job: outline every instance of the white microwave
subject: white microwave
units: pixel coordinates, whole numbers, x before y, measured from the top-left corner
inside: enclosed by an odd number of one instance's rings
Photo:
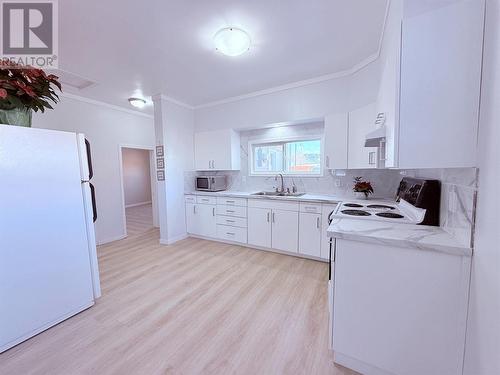
[[[227,189],[227,176],[196,176],[196,190],[205,191],[222,191]]]

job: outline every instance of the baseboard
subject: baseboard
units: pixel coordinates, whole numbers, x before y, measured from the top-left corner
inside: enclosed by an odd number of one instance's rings
[[[241,246],[261,251],[271,252],[300,258],[329,263],[328,259],[319,258],[298,253],[283,251],[275,249],[257,246],[246,243],[237,242],[214,238],[196,235],[192,234],[188,234],[187,237],[197,238],[200,239],[217,242]]]
[[[98,247],[99,245],[103,245],[109,243],[120,240],[124,239],[128,236],[126,234],[122,234],[122,235],[117,236],[98,241],[97,243]]]
[[[349,369],[356,371],[362,374],[371,375],[394,375],[393,373],[385,371],[377,367],[371,365],[364,362],[338,352],[334,352],[334,363],[338,364]]]
[[[188,237],[187,233],[178,236],[166,239],[164,239],[160,238],[160,244],[165,245],[171,245],[177,242],[185,239]]]
[[[152,204],[152,201],[147,201],[145,202],[135,203],[133,204],[125,205],[125,208],[129,208],[143,205]]]

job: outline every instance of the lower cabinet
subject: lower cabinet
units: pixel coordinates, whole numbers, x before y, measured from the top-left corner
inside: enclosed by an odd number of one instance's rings
[[[216,237],[217,233],[216,208],[216,205],[204,204],[186,203],[186,217],[187,233],[208,237]]]
[[[261,208],[249,207],[247,213],[248,211],[248,244],[255,245],[255,246],[271,248],[271,209]]]
[[[248,243],[252,245],[291,252],[297,252],[298,248],[298,212],[262,208],[248,207]]]
[[[291,252],[298,252],[298,235],[299,223],[298,212],[279,210],[272,210],[272,248],[279,250]]]
[[[309,213],[305,213],[301,212],[299,220],[300,223],[299,228],[299,245],[298,252],[301,254],[317,257],[321,257],[321,235],[322,231],[321,218],[321,214]]]

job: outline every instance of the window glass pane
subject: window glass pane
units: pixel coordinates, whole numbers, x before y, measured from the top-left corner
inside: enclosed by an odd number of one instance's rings
[[[254,172],[258,173],[269,172],[281,172],[283,169],[283,145],[280,144],[276,145],[271,144],[269,145],[255,145],[253,149],[253,160]]]
[[[305,141],[289,142],[285,144],[286,151],[285,172],[289,173],[306,174],[320,174],[321,170],[321,140],[309,140]]]

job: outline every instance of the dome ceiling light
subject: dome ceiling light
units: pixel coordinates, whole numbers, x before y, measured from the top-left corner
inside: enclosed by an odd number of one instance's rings
[[[136,108],[143,109],[146,103],[147,102],[143,99],[134,97],[132,97],[128,99],[128,100],[130,104],[131,105]]]
[[[225,55],[233,57],[238,56],[244,53],[249,50],[251,44],[251,40],[249,35],[245,31],[238,28],[232,27],[220,29],[215,35],[214,38],[215,49]]]

